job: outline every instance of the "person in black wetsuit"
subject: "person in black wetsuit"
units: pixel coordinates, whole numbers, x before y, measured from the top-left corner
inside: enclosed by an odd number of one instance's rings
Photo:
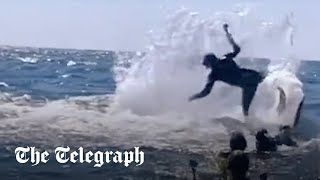
[[[189,98],[189,101],[192,101],[196,99],[202,98],[208,95],[211,91],[215,81],[221,81],[233,86],[242,87],[242,107],[244,115],[248,117],[249,108],[255,94],[257,87],[264,77],[260,73],[253,70],[249,69],[240,68],[233,59],[239,54],[240,48],[235,42],[228,30],[228,24],[224,24],[223,27],[227,38],[229,42],[233,48],[233,52],[226,54],[223,59],[219,59],[212,53],[205,55],[204,59],[202,64],[207,68],[211,68],[211,73],[209,74],[207,82],[204,88],[201,92],[194,95]]]

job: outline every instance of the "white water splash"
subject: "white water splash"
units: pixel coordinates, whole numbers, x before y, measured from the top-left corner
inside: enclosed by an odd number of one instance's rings
[[[125,58],[126,62],[132,62],[131,67],[126,69],[122,67],[121,71],[116,71],[116,78],[121,79],[117,85],[114,108],[121,111],[127,109],[135,114],[143,116],[157,116],[165,114],[179,114],[195,121],[202,119],[210,119],[225,116],[242,119],[241,103],[241,93],[240,88],[234,87],[218,82],[214,85],[213,92],[206,98],[193,103],[187,103],[188,97],[202,89],[206,80],[207,73],[201,65],[201,60],[205,53],[212,52],[220,56],[232,50],[222,29],[223,23],[229,23],[234,37],[239,43],[242,48],[241,57],[262,57],[271,59],[269,67],[270,74],[259,87],[251,109],[251,114],[266,123],[284,124],[293,125],[294,116],[298,106],[303,97],[302,84],[294,74],[299,66],[299,61],[291,57],[291,43],[287,36],[293,33],[292,27],[286,20],[279,22],[269,22],[257,19],[247,7],[244,11],[222,12],[216,13],[211,17],[203,19],[196,13],[183,9],[168,18],[167,25],[157,32],[150,32],[151,42],[146,53],[142,58],[136,57],[129,60]],[[276,108],[279,95],[277,87],[283,87],[287,95],[289,105],[282,117],[277,116]],[[172,118],[167,122],[170,126],[180,120]]]
[[[290,58],[290,44],[286,38],[289,32],[283,22],[264,23],[269,21],[256,19],[254,14],[248,10],[216,13],[211,17],[203,19],[197,14],[184,9],[179,11],[168,18],[168,22],[166,26],[150,33],[150,43],[147,52],[134,54],[126,53],[118,54],[120,58],[114,70],[116,75],[117,87],[111,106],[109,102],[104,104],[92,97],[68,99],[50,102],[42,101],[36,102],[37,107],[24,106],[31,103],[27,98],[23,98],[18,103],[7,95],[1,98],[4,103],[0,103],[4,118],[0,127],[5,134],[16,134],[5,138],[8,142],[23,138],[30,140],[51,143],[84,144],[89,146],[95,143],[136,146],[143,145],[163,148],[184,148],[190,150],[216,150],[227,146],[229,137],[225,134],[235,129],[243,130],[249,143],[250,150],[254,148],[254,137],[249,135],[251,121],[247,124],[240,122],[242,117],[241,104],[241,92],[239,88],[229,86],[220,82],[215,83],[212,94],[205,98],[190,104],[187,97],[203,89],[207,73],[201,65],[201,61],[204,54],[212,51],[220,56],[232,49],[227,42],[221,27],[223,23],[228,22],[235,39],[243,46],[240,56],[271,58],[271,64],[268,69],[272,72],[260,86],[250,112],[254,116],[265,123],[274,124],[292,124],[292,117],[297,107],[297,103],[303,94],[301,90],[302,83],[294,76],[300,62]],[[284,115],[284,117],[276,117],[276,108],[278,93],[277,86],[283,87],[289,98],[287,103],[292,105]],[[235,119],[214,119],[226,115]],[[80,134],[84,139],[76,139]],[[73,65],[77,63],[69,61]]]

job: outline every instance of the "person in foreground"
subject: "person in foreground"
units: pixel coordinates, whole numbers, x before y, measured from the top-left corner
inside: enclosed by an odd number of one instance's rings
[[[245,177],[248,170],[249,162],[249,160],[247,156],[243,153],[247,147],[247,142],[244,136],[241,132],[236,131],[231,134],[230,140],[229,142],[230,150],[225,151],[221,151],[217,154],[216,159],[216,164],[219,169],[221,174],[221,178],[226,180],[231,178],[235,180],[237,179],[241,179]],[[238,155],[243,156],[239,158],[238,159]],[[238,153],[234,153],[234,152],[238,152]],[[241,153],[239,154],[239,152],[243,152]]]
[[[233,86],[242,87],[242,107],[244,115],[248,117],[249,108],[255,94],[258,84],[263,81],[263,76],[258,72],[248,69],[240,68],[233,59],[238,55],[240,51],[240,47],[235,42],[228,30],[228,24],[224,24],[223,27],[227,38],[229,42],[233,48],[233,52],[226,54],[223,59],[219,59],[212,53],[205,55],[204,59],[202,64],[207,68],[211,68],[211,73],[209,74],[207,82],[204,88],[201,92],[194,95],[189,98],[189,101],[192,101],[196,99],[202,98],[208,95],[211,91],[215,81],[221,81]]]
[[[247,175],[247,173],[249,169],[249,158],[243,151],[239,150],[234,150],[236,151],[232,151],[228,159],[228,169],[230,172],[230,178],[228,179],[235,180],[250,180]]]

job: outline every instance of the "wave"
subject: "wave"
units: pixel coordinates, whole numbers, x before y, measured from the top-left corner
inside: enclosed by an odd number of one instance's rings
[[[0,82],[0,86],[9,87],[9,85],[5,82]]]
[[[27,57],[23,58],[19,57],[21,58],[17,58],[23,62],[28,63],[32,63],[33,64],[38,62],[38,59],[36,58]]]
[[[184,148],[195,150],[219,149],[227,146],[228,138],[227,134],[236,129],[243,130],[250,140],[253,126],[269,126],[277,128],[279,124],[288,124],[293,123],[292,115],[297,110],[297,105],[303,96],[302,84],[297,78],[295,74],[299,65],[299,60],[292,58],[290,42],[287,37],[292,32],[292,26],[285,21],[274,23],[268,23],[264,20],[260,20],[248,9],[229,12],[218,12],[207,18],[202,18],[196,13],[183,9],[168,17],[166,26],[150,33],[150,43],[145,53],[138,52],[134,54],[118,53],[114,73],[117,86],[114,96],[69,98],[65,100],[51,101],[39,100],[35,103],[40,106],[22,106],[34,101],[23,99],[19,105],[9,99],[2,105],[5,112],[15,111],[9,115],[14,119],[3,118],[0,128],[8,134],[16,134],[15,139],[28,137],[32,141],[38,140],[47,143],[51,142],[60,144],[65,141],[86,144],[101,143],[137,145],[171,148]],[[207,73],[201,65],[201,61],[204,54],[213,51],[220,56],[231,50],[222,31],[222,23],[229,22],[232,33],[242,47],[241,57],[261,57],[268,58],[270,62],[267,69],[269,74],[265,80],[259,87],[250,112],[256,117],[246,123],[242,117],[240,89],[219,82],[215,85],[212,93],[206,98],[193,103],[187,101],[188,97],[202,88],[206,80]],[[279,95],[278,86],[283,88],[288,98],[286,104],[290,104],[282,116],[278,118],[276,107]],[[69,135],[78,135],[80,139],[72,139]],[[239,60],[239,65],[245,68],[246,64]],[[254,58],[249,58],[251,63],[257,63]],[[88,138],[85,142],[80,138]],[[39,138],[39,133],[45,134]],[[76,65],[70,61],[69,65]]]
[[[213,93],[206,98],[195,103],[188,103],[186,99],[192,94],[200,90],[204,85],[206,78],[206,72],[200,63],[204,54],[212,51],[220,56],[231,50],[222,30],[222,24],[226,22],[230,24],[232,33],[242,48],[241,56],[250,57],[264,57],[270,59],[268,76],[258,89],[252,111],[261,120],[278,124],[292,124],[293,118],[288,116],[290,114],[294,114],[303,96],[302,84],[295,74],[299,64],[299,60],[292,58],[291,51],[293,27],[287,22],[288,17],[284,17],[283,21],[276,23],[268,23],[264,20],[260,20],[247,8],[242,11],[224,12],[215,13],[212,17],[201,18],[198,14],[185,9],[180,10],[168,18],[167,26],[151,35],[151,43],[144,57],[135,57],[127,62],[132,62],[130,68],[118,68],[122,71],[116,71],[116,77],[122,81],[117,84],[115,106],[119,109],[128,109],[139,115],[159,115],[167,113],[174,113],[183,114],[194,119],[210,119],[225,116],[242,119],[241,115],[240,100],[241,96],[239,88],[229,86],[219,82],[214,86]],[[275,110],[278,93],[276,84],[283,86],[291,104],[294,108],[288,108],[286,113],[287,117],[275,117]]]

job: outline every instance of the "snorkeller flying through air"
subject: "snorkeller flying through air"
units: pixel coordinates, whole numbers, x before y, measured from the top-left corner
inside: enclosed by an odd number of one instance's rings
[[[256,92],[258,85],[263,81],[265,77],[262,73],[249,69],[241,68],[233,59],[240,53],[241,49],[239,45],[235,42],[231,34],[228,29],[228,24],[224,24],[223,27],[225,33],[228,41],[231,45],[234,51],[224,55],[222,59],[217,58],[214,53],[210,53],[205,55],[202,63],[205,67],[211,69],[211,71],[208,76],[207,82],[205,86],[202,91],[193,95],[188,100],[191,101],[205,97],[210,94],[214,84],[217,81],[221,81],[228,84],[232,86],[240,87],[242,90],[242,110],[245,117],[249,116],[249,109]],[[286,96],[281,88],[282,87],[278,87],[280,94],[279,99],[280,97],[279,105],[277,105],[281,107],[278,113],[285,108],[286,100]]]
[[[217,81],[221,81],[233,86],[236,86],[242,88],[242,104],[243,114],[248,117],[249,108],[259,84],[263,80],[263,76],[260,73],[253,70],[240,68],[233,59],[240,53],[241,48],[239,46],[234,40],[232,36],[228,30],[228,24],[224,24],[223,27],[224,30],[229,43],[233,46],[233,52],[224,55],[224,59],[218,59],[215,54],[211,53],[206,55],[205,56],[202,63],[206,68],[210,68],[211,70],[210,74],[208,75],[208,79],[206,84],[204,88],[201,92],[194,95],[189,98],[189,101],[192,101],[196,99],[202,98],[210,94],[211,91],[216,80]]]

